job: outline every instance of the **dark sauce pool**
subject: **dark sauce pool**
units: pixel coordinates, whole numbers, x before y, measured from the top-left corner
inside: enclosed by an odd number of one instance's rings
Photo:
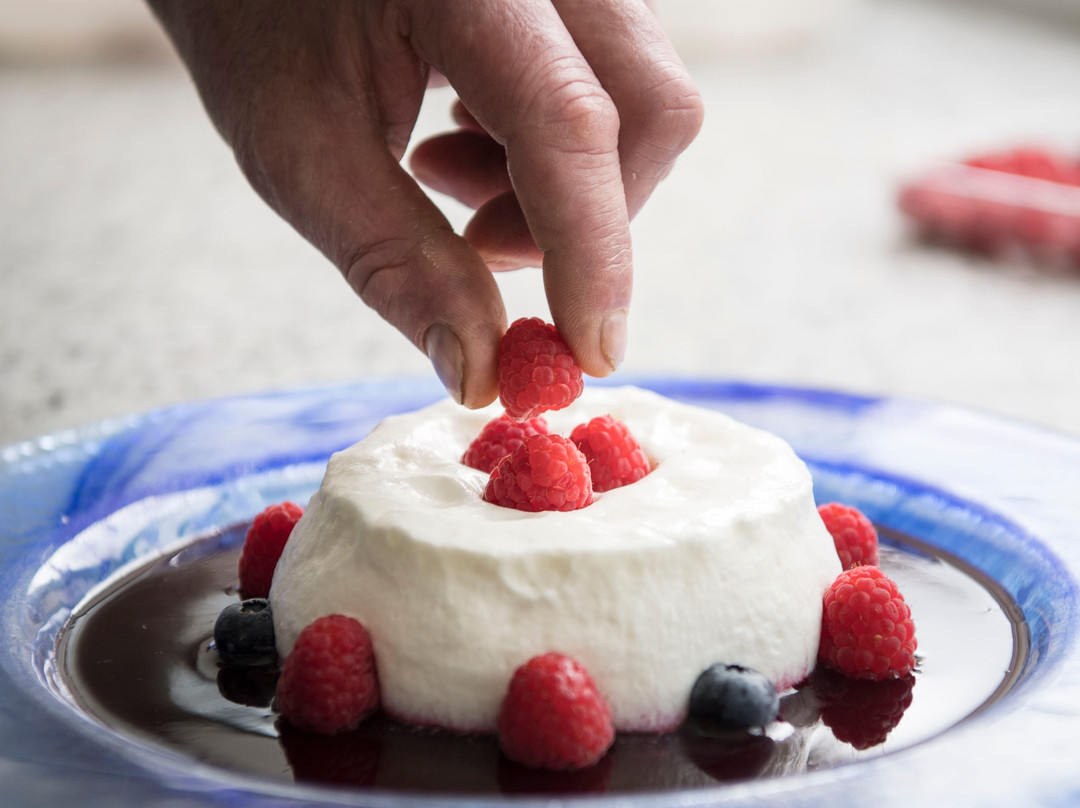
[[[456,734],[407,726],[377,715],[352,733],[331,737],[310,736],[279,721],[270,706],[278,670],[274,667],[219,667],[209,639],[219,611],[236,597],[236,561],[246,524],[201,538],[175,554],[156,558],[92,595],[76,610],[59,640],[58,659],[64,682],[79,707],[114,732],[178,752],[205,763],[274,780],[441,794],[571,794],[651,792],[713,787],[720,783],[789,776],[873,757],[928,740],[987,707],[1009,690],[1028,649],[1027,631],[1016,607],[996,586],[965,565],[916,540],[883,532],[881,566],[898,584],[912,608],[919,641],[919,666],[913,677],[880,683],[852,682],[820,668],[802,686],[782,696],[780,719],[763,734],[718,735],[689,725],[667,735],[620,734],[610,752],[595,767],[576,773],[537,772],[514,764],[500,754],[493,736]]]

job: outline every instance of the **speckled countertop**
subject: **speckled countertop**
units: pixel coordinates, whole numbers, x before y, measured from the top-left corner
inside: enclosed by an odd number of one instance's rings
[[[972,406],[1080,435],[1080,277],[993,264],[911,244],[893,205],[897,180],[933,160],[1032,140],[1080,150],[1080,31],[971,6],[880,0],[866,3],[826,36],[802,47],[715,54],[688,48],[687,59],[707,99],[707,128],[634,224],[637,272],[629,351],[623,372],[719,376],[920,397]],[[0,444],[179,401],[303,384],[431,372],[425,359],[351,294],[334,269],[270,212],[247,186],[205,117],[186,76],[168,60],[164,64],[73,69],[7,66],[0,77]],[[501,275],[510,317],[547,314],[538,272]],[[420,135],[449,126],[449,95],[434,94],[418,126]],[[451,220],[463,224],[468,212],[448,203]]]

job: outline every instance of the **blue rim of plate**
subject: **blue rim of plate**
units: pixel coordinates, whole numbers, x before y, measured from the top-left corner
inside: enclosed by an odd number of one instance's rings
[[[1080,601],[1080,447],[1078,439],[975,411],[921,401],[701,378],[625,377],[614,382],[648,387],[669,397],[718,410],[785,437],[812,469],[818,501],[839,500],[857,505],[883,526],[921,538],[976,568],[1003,589],[1020,608],[1032,645],[1005,698],[938,737],[880,758],[783,779],[656,794],[561,799],[435,797],[383,792],[352,792],[276,784],[213,767],[102,728],[71,707],[53,670],[55,637],[72,608],[96,585],[128,564],[218,527],[249,518],[268,503],[315,488],[329,454],[362,438],[382,417],[433,402],[443,393],[430,379],[391,379],[194,402],[51,435],[0,449],[0,707],[0,780],[11,808],[34,808],[76,798],[82,806],[237,806],[356,805],[384,808],[412,806],[615,805],[625,808],[696,806],[906,805],[918,801],[959,806],[1080,804],[1080,776],[1074,761],[1080,742],[1080,653],[1076,644]]]

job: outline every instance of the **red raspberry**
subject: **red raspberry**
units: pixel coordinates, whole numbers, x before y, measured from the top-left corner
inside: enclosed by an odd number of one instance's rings
[[[256,516],[246,535],[238,563],[239,590],[243,599],[266,598],[269,592],[275,568],[293,528],[304,513],[303,508],[291,502],[283,502],[268,507]]]
[[[517,422],[504,414],[486,424],[480,433],[469,446],[462,459],[463,464],[486,473],[490,473],[499,460],[512,452],[523,443],[525,438],[538,434],[549,434],[546,422],[541,416],[522,422]]]
[[[566,407],[580,395],[583,389],[582,372],[567,345],[559,335],[555,327],[537,318],[522,318],[511,324],[501,342],[498,363],[500,400],[510,418],[519,421],[530,419],[548,410],[557,410]]]
[[[820,659],[834,669],[852,678],[880,680],[909,675],[915,664],[916,637],[910,609],[895,584],[879,568],[872,566],[861,566],[843,571],[826,591],[823,599],[824,611],[819,654]]]
[[[828,503],[818,507],[819,514],[832,537],[843,568],[848,569],[860,565],[877,565],[879,560],[878,551],[878,538],[875,528],[868,518],[856,508],[838,503]]]
[[[571,440],[582,452],[589,463],[594,491],[606,491],[635,482],[648,474],[651,469],[649,461],[641,447],[624,423],[609,415],[594,418],[586,424],[577,425],[571,433]]]
[[[586,670],[570,657],[555,653],[548,653],[529,660],[515,671],[501,706],[497,723],[498,742],[507,757],[526,766],[556,770],[579,769],[596,764],[613,743],[615,733],[609,708]]]
[[[379,706],[379,689],[371,639],[365,628],[353,618],[335,614],[319,618],[303,629],[282,667],[276,693],[277,706],[282,716],[299,729],[322,734],[335,734],[355,727]]]
[[[585,457],[573,443],[563,436],[539,434],[526,438],[518,448],[498,462],[492,471],[483,496],[484,500],[500,506],[526,511],[572,511],[586,506],[592,502],[591,474]]]

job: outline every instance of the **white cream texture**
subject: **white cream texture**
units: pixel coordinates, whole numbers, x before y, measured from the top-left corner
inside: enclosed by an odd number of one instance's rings
[[[611,707],[617,730],[665,732],[683,720],[694,679],[712,662],[733,663],[759,670],[782,688],[800,681],[814,665],[819,637],[822,593],[841,570],[832,541],[817,514],[807,468],[781,439],[709,410],[681,404],[637,388],[590,388],[569,408],[546,415],[551,430],[568,436],[574,425],[607,413],[624,421],[656,466],[641,482],[596,495],[592,505],[574,512],[525,513],[482,501],[487,475],[459,463],[467,445],[499,410],[469,411],[447,400],[414,413],[387,418],[362,442],[332,457],[320,490],[313,496],[280,561],[270,594],[280,654],[287,654],[301,629],[320,616],[337,612],[357,618],[372,635],[384,709],[401,719],[464,731],[493,729],[502,697],[514,669],[535,655],[553,650],[571,656],[588,670]]]

